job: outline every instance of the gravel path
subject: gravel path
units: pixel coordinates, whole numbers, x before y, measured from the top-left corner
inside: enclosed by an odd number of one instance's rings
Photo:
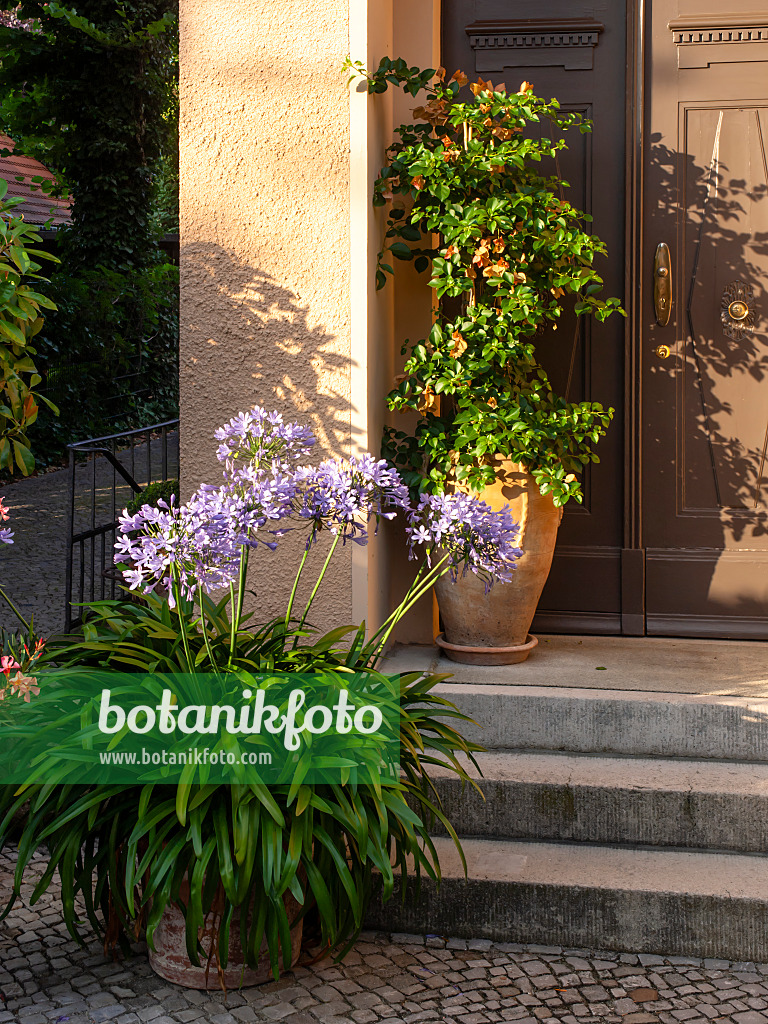
[[[13,482],[0,491],[10,511],[10,518],[4,525],[14,530],[14,544],[0,549],[0,581],[27,619],[33,614],[37,632],[46,637],[64,630],[65,614],[65,580],[67,549],[69,469],[62,469]],[[78,466],[75,505],[75,531],[87,529],[91,525],[94,508],[96,525],[112,521],[112,480],[117,480],[116,505],[119,512],[133,495],[133,491],[114,470],[104,457],[96,457],[95,461]],[[148,445],[144,444],[134,449],[134,465],[128,451],[120,453],[119,459],[142,486],[147,482],[147,459]],[[169,475],[178,476],[178,434],[169,434]],[[153,439],[150,451],[151,467],[155,480],[160,466],[160,440]],[[0,627],[16,629],[16,620],[8,608],[0,601]],[[95,467],[95,506],[92,500],[92,473]],[[97,587],[102,579],[97,567]]]
[[[31,908],[26,904],[32,891],[32,875],[24,888],[24,903],[16,906],[0,926],[0,1024],[193,1024],[244,1024],[279,1021],[283,1024],[483,1024],[507,1020],[523,1024],[580,1024],[597,1018],[606,1024],[681,1024],[765,1024],[768,1020],[768,965],[499,943],[402,935],[364,934],[342,967],[325,961],[310,967],[298,967],[275,983],[231,993],[187,991],[162,981],[151,973],[143,946],[137,945],[132,959],[115,961],[105,958],[97,943],[82,949],[66,934],[54,886]],[[0,859],[0,900],[6,898],[14,861],[6,855]],[[46,861],[40,853],[34,863],[35,874],[42,873]]]

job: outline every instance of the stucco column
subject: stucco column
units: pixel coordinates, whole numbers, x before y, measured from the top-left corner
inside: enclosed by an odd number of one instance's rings
[[[369,447],[368,401],[367,274],[369,208],[359,170],[368,160],[367,104],[358,105],[352,143],[350,95],[341,66],[350,49],[350,12],[344,0],[265,0],[247,6],[235,0],[181,0],[181,380],[182,490],[186,495],[201,482],[219,479],[212,431],[230,417],[258,402],[311,425],[318,439],[317,458]],[[284,610],[302,541],[288,536],[277,553],[257,551],[251,584],[256,593],[253,610],[262,619]],[[353,556],[349,547],[339,553],[323,591],[316,620],[322,627],[353,621]],[[356,618],[368,615],[367,579],[370,551],[356,555]],[[367,4],[354,0],[359,15],[354,32],[367,39]],[[353,229],[353,205],[364,217],[362,228]],[[359,300],[353,315],[352,271]]]

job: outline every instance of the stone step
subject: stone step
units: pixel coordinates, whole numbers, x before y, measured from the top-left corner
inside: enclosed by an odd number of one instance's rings
[[[391,932],[433,933],[439,935],[645,953],[673,954],[768,962],[768,859],[761,856],[679,850],[633,849],[582,844],[470,839],[463,842],[468,868],[467,879],[452,841],[439,837],[435,840],[444,879],[438,893],[430,880],[422,877],[420,889],[404,901],[398,889],[386,906],[372,905],[367,926]]]
[[[601,754],[699,758],[768,763],[768,698],[642,691],[447,682],[438,684],[432,691],[452,702],[475,722],[460,725],[464,735],[492,750],[555,750]]]
[[[479,837],[647,845],[757,853],[768,851],[768,764],[595,756],[575,754],[494,751],[476,756],[480,771],[467,763],[468,774],[478,781],[485,798],[447,771],[434,768],[430,771],[449,819],[460,835]]]
[[[525,662],[511,665],[483,666],[459,664],[443,657],[437,647],[425,645],[395,645],[385,657],[385,671],[396,673],[414,671],[445,674],[460,683],[631,690],[694,694],[768,697],[768,661],[765,641],[736,641],[646,637],[541,635],[537,646]]]

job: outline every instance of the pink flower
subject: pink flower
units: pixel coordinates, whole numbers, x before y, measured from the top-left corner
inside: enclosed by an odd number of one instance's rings
[[[8,520],[9,516],[9,511],[8,507],[3,504],[4,498],[0,496],[0,520]]]
[[[4,673],[8,679],[11,671],[16,670],[20,670],[21,666],[17,663],[13,657],[9,656],[2,656],[0,659],[0,672]]]

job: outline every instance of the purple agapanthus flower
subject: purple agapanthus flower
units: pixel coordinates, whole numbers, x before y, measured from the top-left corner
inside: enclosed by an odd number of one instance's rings
[[[252,468],[262,468],[275,464],[284,469],[307,455],[316,442],[312,431],[296,422],[286,423],[281,415],[275,411],[269,412],[258,405],[245,413],[240,413],[215,432],[215,438],[221,442],[217,452],[218,460],[227,464],[226,474],[236,473],[236,464],[249,463]]]
[[[274,549],[274,541],[268,540],[262,528],[272,526],[292,513],[297,489],[296,476],[277,466],[267,471],[246,464],[229,476],[222,486],[202,485],[192,501],[200,514],[207,509],[211,514],[220,514],[227,518],[238,544],[255,547],[261,542]]]
[[[421,494],[417,507],[411,510],[406,528],[409,544],[409,557],[416,558],[416,548],[424,545],[429,565],[434,555],[448,556],[448,566],[451,577],[455,582],[461,567],[464,575],[469,570],[486,580],[486,592],[495,581],[509,582],[517,560],[523,552],[517,545],[519,528],[507,506],[496,512],[484,501],[463,493],[434,495]]]
[[[344,542],[351,540],[359,544],[367,543],[367,525],[371,519],[393,519],[397,514],[397,510],[408,506],[408,491],[396,470],[383,460],[377,460],[371,455],[367,453],[360,456],[353,456],[346,463],[336,459],[326,460],[316,467],[303,467],[297,470],[295,475],[298,485],[296,500],[296,516],[313,524],[307,545],[313,543],[323,528],[341,536]]]
[[[183,595],[191,599],[199,587],[208,592],[220,589],[235,581],[238,575],[241,553],[238,536],[234,530],[226,510],[207,500],[193,500],[185,506],[176,506],[173,497],[170,504],[160,500],[157,507],[145,505],[133,516],[123,515],[119,520],[121,534],[116,543],[115,562],[127,562],[131,565],[123,574],[131,590],[139,588],[150,592],[159,586],[167,589],[170,607],[175,607],[174,582],[178,581]]]
[[[521,552],[515,545],[519,530],[507,508],[495,513],[481,500],[465,495],[422,495],[416,508],[410,505],[407,489],[395,468],[367,453],[347,460],[329,459],[314,467],[296,465],[315,443],[312,432],[296,423],[285,423],[280,414],[257,407],[240,414],[215,433],[221,444],[217,455],[224,464],[224,482],[218,486],[203,484],[185,505],[159,502],[157,507],[145,505],[134,516],[122,515],[114,561],[130,565],[123,573],[131,589],[165,587],[171,607],[175,605],[174,581],[186,597],[193,598],[199,589],[210,594],[237,581],[245,551],[261,543],[274,550],[277,536],[302,527],[308,530],[307,549],[325,529],[346,540],[367,544],[369,520],[393,519],[401,510],[407,513],[410,557],[423,545],[429,565],[434,554],[448,555],[447,567],[455,580],[460,568],[480,575],[489,587],[495,579],[507,581]],[[11,544],[10,531],[0,529],[0,541]]]

